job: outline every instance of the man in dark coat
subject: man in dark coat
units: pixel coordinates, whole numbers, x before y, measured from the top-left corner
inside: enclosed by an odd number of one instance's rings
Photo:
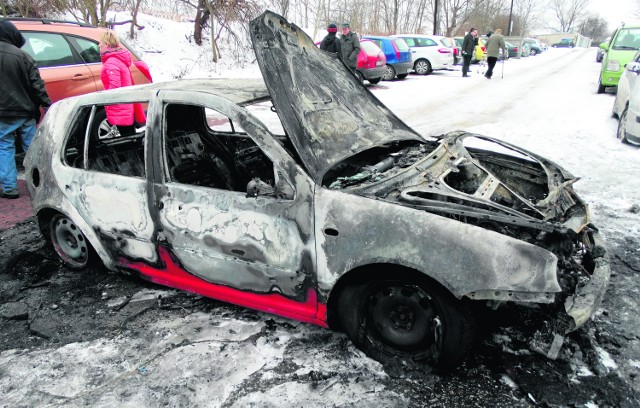
[[[464,38],[461,51],[463,58],[462,77],[468,77],[469,69],[473,54],[474,54],[476,45],[478,44],[478,38],[477,40],[478,33],[477,29],[471,28],[469,32]]]
[[[23,36],[9,20],[0,20],[0,79],[0,134],[0,183],[3,187],[0,191],[0,197],[14,199],[19,197],[17,182],[17,171],[15,161],[15,132],[21,136],[23,150],[26,152],[35,134],[37,121],[40,116],[40,105],[47,109],[51,103],[35,62],[28,54],[20,49],[26,42]]]
[[[348,22],[341,24],[342,30],[342,35],[340,38],[340,44],[342,59],[345,64],[355,73],[356,71],[358,55],[360,51],[360,45],[359,38],[356,33],[350,30],[350,24]]]
[[[336,36],[337,32],[337,25],[333,23],[330,23],[327,29],[328,33],[327,36],[325,36],[320,45],[320,49],[329,52],[333,53],[337,53],[341,59],[341,46],[339,38]]]

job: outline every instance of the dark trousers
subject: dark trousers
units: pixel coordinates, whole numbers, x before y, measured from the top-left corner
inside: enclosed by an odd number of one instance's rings
[[[472,57],[472,55],[463,55],[463,61],[462,72],[463,76],[467,76],[468,72],[471,70],[469,69]]]
[[[497,57],[488,57],[487,60],[488,68],[485,74],[485,76],[490,79],[493,73],[493,70],[495,66],[497,61]]]

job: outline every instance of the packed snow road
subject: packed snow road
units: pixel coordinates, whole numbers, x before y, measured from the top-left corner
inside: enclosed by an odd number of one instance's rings
[[[605,301],[591,323],[567,337],[557,360],[550,360],[535,351],[549,339],[535,337],[526,324],[532,320],[507,309],[497,316],[502,328],[486,322],[485,340],[465,364],[445,378],[403,366],[383,367],[354,348],[343,334],[155,286],[137,279],[97,268],[80,273],[65,269],[43,244],[33,218],[0,234],[0,406],[208,406],[214,407],[279,406],[312,407],[323,406],[392,407],[415,406],[587,406],[640,406],[640,320],[636,311],[640,309],[640,149],[622,144],[615,138],[616,120],[611,118],[612,94],[595,94],[598,69],[594,49],[552,50],[539,56],[505,62],[503,79],[500,62],[491,81],[474,71],[472,78],[461,78],[460,71],[441,71],[425,77],[410,75],[406,80],[382,83],[368,88],[410,125],[426,136],[462,129],[508,141],[552,159],[580,178],[575,190],[591,205],[594,221],[607,240],[613,275]]]

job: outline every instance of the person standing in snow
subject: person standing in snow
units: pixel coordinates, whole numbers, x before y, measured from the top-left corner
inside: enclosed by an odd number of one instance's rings
[[[107,30],[102,34],[100,44],[100,50],[102,62],[101,79],[105,90],[113,89],[133,85],[133,80],[130,68],[132,61],[129,51],[122,47],[116,33],[112,30]],[[111,125],[115,125],[121,135],[129,135],[135,133],[135,122],[142,124],[146,122],[146,118],[141,104],[138,103],[134,104],[124,104],[105,106],[108,121]]]
[[[27,41],[11,21],[5,20],[0,20],[0,87],[0,183],[2,187],[0,191],[0,198],[15,199],[19,198],[15,157],[15,136],[17,131],[21,139],[23,151],[27,151],[36,133],[36,125],[40,118],[40,107],[47,109],[51,102],[34,60],[30,55],[20,49]]]
[[[356,71],[358,55],[360,51],[360,45],[359,38],[356,33],[351,31],[349,22],[346,22],[341,25],[342,31],[342,35],[340,38],[340,44],[342,60],[351,70],[354,74]]]
[[[471,28],[467,35],[464,38],[461,51],[463,58],[462,77],[468,77],[469,69],[472,57],[475,51],[475,48],[478,43],[478,38],[477,40],[478,33],[477,29]]]
[[[340,58],[341,56],[341,46],[339,38],[336,36],[337,30],[337,25],[334,23],[330,23],[327,29],[328,33],[321,42],[320,47],[321,50],[333,53],[337,53]]]
[[[502,49],[503,51],[503,55],[507,56],[508,54],[506,47],[504,38],[501,33],[501,29],[496,29],[494,34],[488,39],[485,45],[486,47],[488,68],[485,74],[485,78],[491,79],[495,65],[499,56],[499,50]]]

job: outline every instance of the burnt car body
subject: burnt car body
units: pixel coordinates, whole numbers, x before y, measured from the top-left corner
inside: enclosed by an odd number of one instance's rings
[[[601,302],[610,274],[606,253],[595,227],[591,226],[588,208],[571,187],[577,179],[552,162],[504,142],[460,131],[432,138],[421,136],[400,120],[359,82],[339,59],[322,53],[302,30],[274,13],[266,12],[251,22],[253,45],[265,81],[188,80],[131,87],[64,100],[50,108],[26,157],[26,175],[33,206],[42,230],[66,265],[83,269],[96,255],[109,269],[132,272],[154,282],[314,324],[344,330],[357,346],[376,359],[399,358],[428,363],[444,370],[456,366],[473,345],[476,325],[471,309],[477,304],[495,307],[507,302],[552,309],[560,332],[573,330],[586,322]],[[148,103],[147,128],[131,136],[99,140],[91,131],[93,121],[105,104]],[[249,110],[257,106],[255,112],[275,112],[283,131],[276,135]]]

